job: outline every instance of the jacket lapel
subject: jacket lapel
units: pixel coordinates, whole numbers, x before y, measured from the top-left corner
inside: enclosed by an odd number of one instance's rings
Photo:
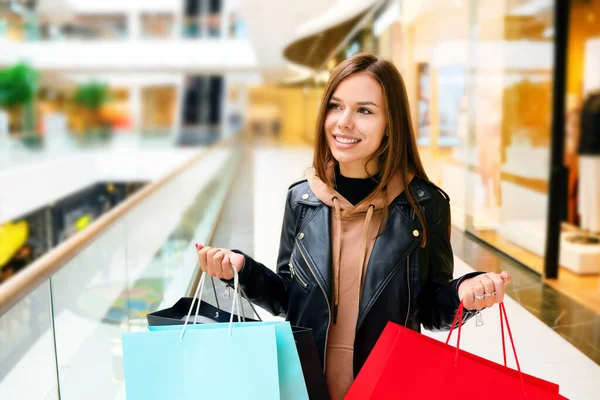
[[[325,291],[331,296],[330,282],[331,276],[331,239],[330,224],[331,210],[317,199],[313,200],[311,197],[315,195],[311,193],[312,196],[304,201],[300,200],[299,203],[311,206],[306,214],[296,237],[297,244],[301,247],[317,277]]]
[[[403,271],[402,266],[408,254],[420,243],[421,230],[418,220],[414,221],[397,206],[390,206],[389,215],[385,229],[375,242],[367,267],[360,304],[358,326],[378,296],[381,290],[383,290],[393,273],[398,273],[397,269]],[[418,231],[418,237],[413,233]]]

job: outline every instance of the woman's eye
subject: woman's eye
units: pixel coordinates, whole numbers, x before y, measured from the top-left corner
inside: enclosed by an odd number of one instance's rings
[[[334,103],[329,103],[328,108],[328,109],[335,110],[339,109],[340,108],[338,104]]]
[[[359,113],[367,115],[372,113],[369,109],[365,108],[359,108]]]

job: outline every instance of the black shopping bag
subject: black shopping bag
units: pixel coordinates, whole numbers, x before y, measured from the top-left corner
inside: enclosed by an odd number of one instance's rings
[[[316,344],[312,331],[312,329],[292,326],[292,329],[301,364],[308,393],[310,399],[322,400],[328,400],[330,399],[328,390]]]
[[[220,309],[206,302],[201,301],[197,319],[195,319],[195,311],[198,299],[190,297],[182,297],[172,307],[154,312],[147,315],[148,326],[179,325],[183,325],[194,300],[193,310],[188,323],[192,324],[197,323],[230,323],[231,313]],[[258,322],[257,320],[249,318],[239,318],[238,315],[234,315],[233,322],[239,322],[242,320],[248,322]]]
[[[310,400],[326,400],[330,399],[320,359],[312,331],[310,328],[292,326],[293,333],[303,372]],[[171,307],[148,314],[147,319],[149,326],[177,325],[183,325],[194,300],[192,315],[190,315],[189,323],[229,323],[231,314],[208,303],[201,301],[197,319],[195,319],[195,309],[198,300],[191,297],[183,297]],[[233,322],[241,320],[248,322],[258,322],[257,320],[245,317],[240,318],[234,314]]]

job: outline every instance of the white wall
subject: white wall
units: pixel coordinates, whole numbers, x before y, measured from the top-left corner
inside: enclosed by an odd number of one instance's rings
[[[587,41],[585,48],[585,59],[584,92],[585,94],[589,94],[590,92],[600,90],[600,38],[595,38]]]
[[[0,197],[0,223],[20,217],[70,194],[100,181],[114,180],[131,181],[153,181],[163,176],[203,150],[192,149],[150,150],[132,148],[117,150],[93,151],[56,158],[51,158],[40,162],[28,164],[21,167],[0,170],[0,188],[11,188],[3,191]]]
[[[96,41],[38,42],[18,42],[2,39],[0,43],[0,64],[11,64],[21,61],[27,61],[35,68],[43,70],[57,70],[67,72],[156,72],[219,73],[239,71],[252,71],[258,69],[258,62],[251,41],[245,40],[172,39],[160,40]]]
[[[183,8],[183,0],[104,0],[100,1],[86,0],[41,0],[38,9],[41,13],[49,13],[68,12],[76,14],[94,14],[123,13],[132,11],[143,12],[180,12]]]

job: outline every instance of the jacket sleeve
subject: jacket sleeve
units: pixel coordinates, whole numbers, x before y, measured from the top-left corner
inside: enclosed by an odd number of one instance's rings
[[[473,272],[453,280],[454,266],[454,261],[450,238],[451,227],[450,208],[448,201],[442,201],[440,209],[435,211],[435,215],[431,216],[433,223],[428,223],[428,236],[426,249],[429,261],[428,276],[421,295],[420,314],[421,322],[426,329],[432,331],[449,330],[451,326],[460,303],[458,295],[458,287],[463,280],[480,274],[483,272]],[[465,309],[462,324],[475,315],[475,311],[469,311]]]
[[[245,256],[245,261],[239,276],[241,287],[248,299],[253,303],[265,309],[275,316],[286,316],[288,304],[288,288],[291,281],[291,276],[289,268],[289,262],[294,244],[294,239],[296,222],[291,203],[291,189],[287,196],[281,233],[276,272],[238,250],[232,250]],[[227,284],[233,287],[233,280],[228,280]]]

